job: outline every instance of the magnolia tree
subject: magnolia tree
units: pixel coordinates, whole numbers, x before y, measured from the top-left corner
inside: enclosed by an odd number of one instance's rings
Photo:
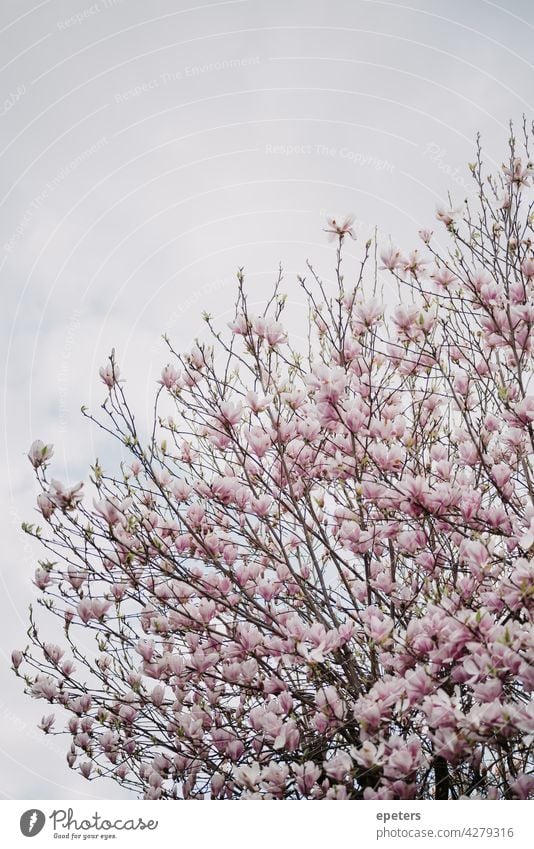
[[[431,231],[420,231],[421,246],[406,256],[396,249],[367,244],[354,274],[343,273],[343,247],[355,235],[351,220],[328,222],[338,247],[334,286],[324,284],[311,265],[299,281],[309,312],[307,344],[292,345],[284,325],[281,276],[263,313],[251,311],[242,272],[238,275],[235,314],[227,331],[205,316],[212,339],[184,354],[175,353],[160,375],[152,436],[144,440],[128,404],[114,354],[99,372],[108,392],[98,424],[121,443],[124,460],[117,474],[92,466],[92,496],[47,476],[52,447],[35,441],[29,455],[40,489],[37,502],[44,526],[24,526],[49,551],[34,575],[47,621],[59,616],[64,635],[60,645],[46,641],[31,612],[28,647],[13,653],[13,665],[30,695],[55,707],[39,724],[46,734],[68,734],[67,764],[90,780],[106,775],[147,799],[401,799],[528,798],[532,793],[532,622],[534,562],[533,395],[530,389],[534,324],[531,177],[527,134],[521,145],[511,138],[509,160],[500,175],[486,177],[480,151],[471,169],[477,188],[475,206],[437,210],[446,248],[440,250]],[[400,297],[381,298],[379,282],[388,278]]]

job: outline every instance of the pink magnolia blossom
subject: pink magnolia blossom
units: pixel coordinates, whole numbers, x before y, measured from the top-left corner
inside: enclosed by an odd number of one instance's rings
[[[436,216],[446,227],[450,227],[464,212],[464,206],[463,204],[453,208],[447,208],[439,205],[436,211]]]
[[[443,266],[430,274],[431,279],[441,288],[448,289],[450,286],[458,283],[458,278],[447,266]]]
[[[321,768],[312,761],[308,761],[303,764],[297,764],[294,768],[294,772],[297,778],[297,785],[300,791],[303,795],[307,795],[316,784],[321,774]]]
[[[534,276],[534,257],[527,257],[523,262],[521,266],[522,271],[524,276],[529,280]]]
[[[52,515],[56,509],[56,505],[52,499],[48,494],[44,493],[40,493],[37,497],[37,504],[38,508],[42,514],[45,519],[49,519]]]
[[[99,374],[102,381],[110,390],[119,382],[120,373],[120,369],[113,361],[99,368]]]
[[[392,271],[396,269],[400,265],[401,259],[401,254],[399,250],[391,247],[387,250],[383,250],[380,255],[381,260],[383,264],[380,269],[386,269]]]
[[[228,323],[228,327],[237,335],[245,335],[249,328],[249,324],[247,318],[244,314],[238,314],[233,321]]]
[[[53,726],[55,721],[55,717],[54,714],[50,714],[50,715],[42,717],[41,721],[37,726],[45,733],[49,733]]]
[[[285,341],[287,337],[283,327],[280,322],[262,317],[258,317],[253,320],[252,327],[254,333],[261,338],[266,340],[270,346],[275,346]]]
[[[19,668],[23,660],[23,653],[18,650],[13,650],[11,657],[13,667],[16,671]]]
[[[341,241],[347,234],[353,239],[357,238],[355,236],[353,224],[354,224],[354,216],[348,216],[340,222],[333,218],[327,220],[328,227],[325,230],[331,238],[339,238]]]
[[[352,768],[353,766],[353,761],[349,754],[345,752],[340,752],[323,763],[326,774],[337,781],[343,781]]]
[[[83,481],[71,487],[67,487],[57,480],[52,479],[50,485],[47,495],[49,501],[61,510],[70,511],[75,510],[83,498],[82,490],[83,486]]]
[[[534,172],[534,166],[529,160],[524,166],[521,157],[514,157],[510,166],[503,165],[503,171],[508,182],[518,187],[530,186],[530,179]]]
[[[168,389],[174,389],[178,383],[180,375],[179,371],[171,364],[167,364],[163,369],[161,373],[161,378],[159,382],[161,385]]]
[[[53,456],[54,450],[53,445],[50,444],[46,445],[40,440],[35,440],[32,444],[28,453],[28,457],[33,467],[37,469],[41,466],[46,465],[47,461]]]
[[[363,328],[368,328],[375,324],[383,315],[384,307],[377,299],[372,299],[357,306],[355,310],[356,318],[356,325],[358,329]]]

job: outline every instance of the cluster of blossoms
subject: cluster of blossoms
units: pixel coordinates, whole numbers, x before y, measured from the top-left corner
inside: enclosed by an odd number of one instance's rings
[[[54,734],[58,717],[71,740],[66,760],[87,778],[108,776],[147,798],[384,799],[528,798],[534,791],[531,750],[533,736],[534,468],[534,390],[531,386],[534,312],[533,209],[528,197],[532,167],[513,150],[501,178],[483,178],[481,157],[472,167],[481,207],[437,211],[451,249],[439,253],[431,231],[421,231],[422,249],[406,256],[394,248],[385,250],[372,278],[392,283],[387,298],[367,286],[370,243],[353,282],[343,275],[343,237],[352,233],[349,220],[338,226],[337,291],[331,296],[311,265],[300,283],[309,307],[309,352],[296,351],[283,324],[284,301],[278,286],[262,315],[251,315],[241,273],[234,317],[226,336],[213,328],[214,347],[198,343],[188,354],[175,354],[160,376],[154,436],[143,444],[124,393],[114,355],[100,373],[107,390],[105,427],[130,453],[118,476],[93,467],[94,498],[46,477],[52,447],[35,442],[29,454],[41,488],[37,503],[46,527],[25,526],[54,556],[39,565],[35,579],[48,614],[57,614],[63,626],[63,646],[43,641],[32,615],[29,647],[13,653],[13,664],[32,696],[56,706],[57,713],[43,716],[40,728]],[[79,644],[93,634],[94,652]],[[401,294],[397,306],[391,293],[398,284]]]

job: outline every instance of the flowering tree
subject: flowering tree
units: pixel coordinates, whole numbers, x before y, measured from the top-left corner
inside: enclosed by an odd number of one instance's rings
[[[252,315],[241,272],[231,333],[220,331],[206,315],[213,345],[197,343],[187,355],[175,352],[160,376],[152,438],[143,441],[125,395],[114,354],[99,374],[108,391],[99,425],[120,442],[128,458],[117,475],[92,467],[93,498],[46,475],[53,447],[35,441],[29,453],[39,484],[38,507],[46,525],[24,525],[52,555],[35,572],[45,611],[60,618],[65,634],[62,646],[44,641],[32,612],[27,649],[13,652],[13,665],[31,695],[58,707],[39,724],[45,733],[66,733],[72,737],[66,761],[89,779],[106,775],[150,799],[180,798],[371,799],[526,798],[533,793],[529,747],[534,726],[529,695],[533,688],[532,635],[534,524],[533,446],[534,394],[529,394],[534,341],[531,167],[526,135],[522,152],[512,138],[509,160],[501,175],[486,178],[480,151],[471,169],[478,188],[476,206],[437,210],[449,248],[438,250],[432,231],[420,231],[422,246],[407,257],[388,247],[379,269],[374,245],[368,241],[354,281],[343,275],[343,246],[353,231],[352,220],[328,223],[337,244],[336,289],[330,292],[311,266],[299,282],[309,308],[307,351],[293,348],[284,327],[281,276],[263,313]],[[378,279],[398,285],[400,304],[383,304]],[[92,654],[78,644],[89,633],[96,643]]]

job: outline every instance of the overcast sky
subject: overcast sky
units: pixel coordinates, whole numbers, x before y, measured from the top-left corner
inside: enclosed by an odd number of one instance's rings
[[[282,261],[290,300],[299,303],[295,277],[309,258],[328,280],[333,268],[333,248],[322,231],[325,215],[355,214],[359,241],[349,247],[354,257],[374,226],[405,250],[416,245],[418,227],[434,222],[435,206],[450,193],[458,201],[471,191],[466,163],[473,158],[475,132],[481,132],[487,159],[499,167],[506,154],[508,119],[532,118],[534,10],[528,0],[440,0],[230,0],[223,2],[147,0],[2,0],[0,11],[0,257],[3,384],[1,628],[0,733],[0,794],[5,798],[111,798],[122,794],[113,783],[87,782],[66,768],[66,739],[46,738],[34,728],[48,705],[27,698],[9,668],[11,648],[26,645],[27,606],[37,595],[31,581],[39,552],[20,531],[20,522],[34,519],[35,483],[25,453],[35,437],[56,444],[54,476],[71,484],[84,476],[95,456],[113,459],[105,441],[79,416],[82,403],[95,409],[105,396],[97,372],[113,346],[139,419],[148,419],[156,379],[167,358],[160,334],[168,332],[176,348],[187,348],[204,331],[200,313],[206,308],[224,324],[235,292],[235,269],[245,266],[253,301],[267,292]]]

